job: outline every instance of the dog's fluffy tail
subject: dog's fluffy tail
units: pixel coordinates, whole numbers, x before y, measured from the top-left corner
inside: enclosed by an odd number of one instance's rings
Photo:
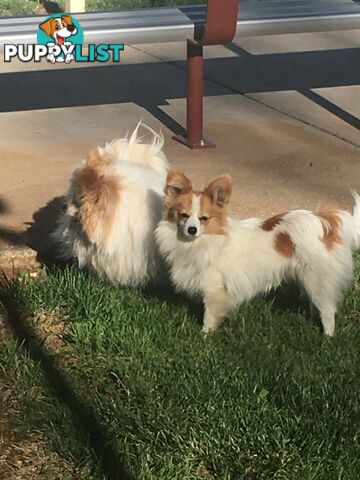
[[[355,228],[354,231],[354,249],[356,250],[360,250],[360,196],[357,192],[353,191],[352,193],[354,202],[353,209],[353,215],[352,213]]]
[[[170,167],[162,150],[164,143],[164,138],[161,132],[157,133],[153,129],[139,121],[136,127],[129,137],[129,135],[123,138],[118,139],[106,144],[105,147],[99,150],[101,154],[110,155],[114,160],[118,160],[136,163],[146,168],[151,169],[165,177]],[[139,130],[141,127],[151,133],[152,137],[152,141],[148,143],[142,143],[143,137],[139,136]]]

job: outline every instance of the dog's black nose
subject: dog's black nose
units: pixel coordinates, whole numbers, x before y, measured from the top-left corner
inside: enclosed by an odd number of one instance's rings
[[[74,31],[76,27],[73,25],[71,24],[67,26],[68,31],[72,32]]]
[[[187,230],[190,235],[195,235],[197,232],[197,228],[195,226],[191,226],[187,228],[189,229]]]

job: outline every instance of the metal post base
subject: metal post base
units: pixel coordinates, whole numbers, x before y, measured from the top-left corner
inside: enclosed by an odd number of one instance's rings
[[[174,140],[192,149],[200,149],[215,148],[216,144],[207,139],[203,139],[196,142],[190,142],[188,138],[182,135],[177,135],[172,137]]]

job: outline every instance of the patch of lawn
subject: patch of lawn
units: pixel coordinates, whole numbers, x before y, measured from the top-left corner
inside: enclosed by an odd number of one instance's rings
[[[13,283],[3,283],[0,294],[4,314],[16,340],[4,331],[0,350],[1,394],[6,390],[13,406],[10,416],[14,434],[46,439],[48,454],[57,456],[68,467],[61,479],[133,478],[137,480],[248,479],[321,480],[360,478],[360,327],[360,261],[358,257],[355,285],[338,316],[336,337],[330,340],[321,334],[317,325],[309,320],[292,289],[283,289],[273,298],[255,300],[232,316],[218,332],[204,338],[197,320],[196,309],[185,299],[166,292],[115,289],[70,268],[46,273],[45,277],[34,280],[24,277]]]

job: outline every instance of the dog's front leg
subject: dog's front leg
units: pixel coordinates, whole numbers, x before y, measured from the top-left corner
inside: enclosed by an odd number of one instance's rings
[[[208,333],[217,329],[222,322],[229,308],[229,300],[227,291],[225,287],[222,286],[207,292],[206,291],[204,298],[204,304],[205,310],[204,314],[203,331],[204,333]]]

